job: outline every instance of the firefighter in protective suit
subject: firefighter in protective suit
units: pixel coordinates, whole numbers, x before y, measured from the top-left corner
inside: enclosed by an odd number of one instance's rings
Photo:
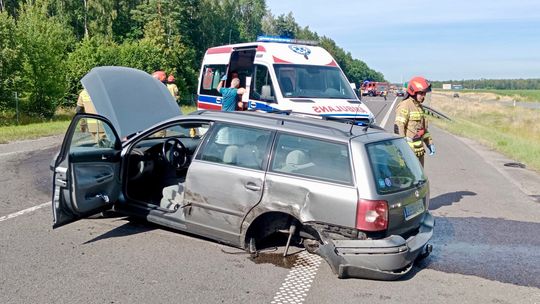
[[[431,136],[428,131],[428,125],[422,105],[426,95],[431,89],[429,82],[424,77],[414,77],[408,82],[407,89],[407,93],[405,97],[398,105],[396,109],[396,117],[394,127],[394,132],[400,136],[404,136],[413,151],[423,166],[425,152],[424,143],[428,148],[431,156],[435,154],[435,147]]]

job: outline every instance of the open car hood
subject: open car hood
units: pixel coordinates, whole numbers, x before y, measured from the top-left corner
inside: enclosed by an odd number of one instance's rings
[[[110,120],[121,138],[145,129],[157,123],[182,114],[181,110],[168,90],[163,84],[144,71],[125,67],[106,66],[94,68],[82,78],[81,83],[88,92],[98,114],[103,116]]]

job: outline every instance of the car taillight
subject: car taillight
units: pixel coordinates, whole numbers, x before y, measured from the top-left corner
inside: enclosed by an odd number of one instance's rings
[[[379,231],[387,229],[388,225],[388,205],[387,201],[381,200],[372,200],[360,199],[357,204],[356,227],[357,229],[365,231]]]

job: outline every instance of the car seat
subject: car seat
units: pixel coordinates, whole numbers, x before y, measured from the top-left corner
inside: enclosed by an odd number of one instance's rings
[[[238,159],[238,155],[239,147],[235,145],[230,145],[225,148],[222,161],[226,164],[236,164]]]
[[[162,191],[162,198],[160,202],[160,207],[172,210],[175,210],[178,206],[182,205],[183,200],[184,196],[184,187],[183,183],[180,183],[165,187],[164,187]]]
[[[263,85],[261,88],[261,95],[260,93],[261,98],[266,100],[273,99],[273,98],[271,90],[271,86],[269,85]]]
[[[293,173],[299,170],[307,168],[314,166],[314,165],[310,160],[307,154],[301,150],[294,150],[290,152],[286,155],[285,165],[278,171]]]

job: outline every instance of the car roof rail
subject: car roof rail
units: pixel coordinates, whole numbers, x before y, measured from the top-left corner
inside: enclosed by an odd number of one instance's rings
[[[276,110],[264,112],[249,110],[247,111],[241,111],[227,112],[228,114],[239,115],[255,115],[258,117],[272,121],[281,122],[282,126],[286,122],[295,123],[294,117],[305,118],[314,118],[320,120],[332,121],[346,123],[351,125],[351,127],[348,131],[329,125],[322,125],[316,122],[310,123],[303,120],[303,124],[322,129],[326,131],[332,131],[332,133],[348,136],[353,136],[352,129],[355,126],[364,126],[363,131],[366,132],[368,128],[383,130],[385,129],[371,123],[352,119],[342,118],[327,116],[322,116],[317,114],[300,112],[289,110]],[[191,115],[201,115],[208,114],[225,113],[220,111],[198,110],[188,114]],[[283,114],[282,117],[266,115],[267,113],[274,114]]]
[[[257,117],[269,118],[275,120],[281,120],[283,125],[283,122],[296,122],[292,117],[309,118],[314,118],[320,120],[334,121],[339,122],[351,124],[351,129],[348,131],[330,126],[326,125],[322,126],[321,124],[316,123],[302,122],[305,124],[315,127],[321,128],[326,130],[331,129],[335,133],[348,136],[353,136],[352,131],[352,127],[357,126],[365,126],[364,133],[368,127],[380,130],[385,130],[381,128],[373,125],[369,123],[363,122],[357,120],[326,116],[322,116],[317,114],[310,113],[298,112],[290,110],[276,110],[274,111],[264,112],[260,112],[248,111],[251,113],[256,113]],[[279,114],[284,114],[283,117],[273,117],[265,116],[266,113]],[[232,112],[235,113],[241,114],[244,112],[240,111],[238,112]]]
[[[270,113],[280,113],[287,114],[291,116],[307,117],[319,119],[324,120],[340,122],[359,126],[363,126],[376,129],[383,130],[383,128],[373,124],[370,120],[366,121],[358,119],[350,118],[342,118],[333,116],[329,116],[311,113],[300,112],[289,110],[284,111],[280,111],[272,112]]]
[[[209,111],[207,110],[198,110],[194,111],[188,114],[189,115],[201,115]]]

